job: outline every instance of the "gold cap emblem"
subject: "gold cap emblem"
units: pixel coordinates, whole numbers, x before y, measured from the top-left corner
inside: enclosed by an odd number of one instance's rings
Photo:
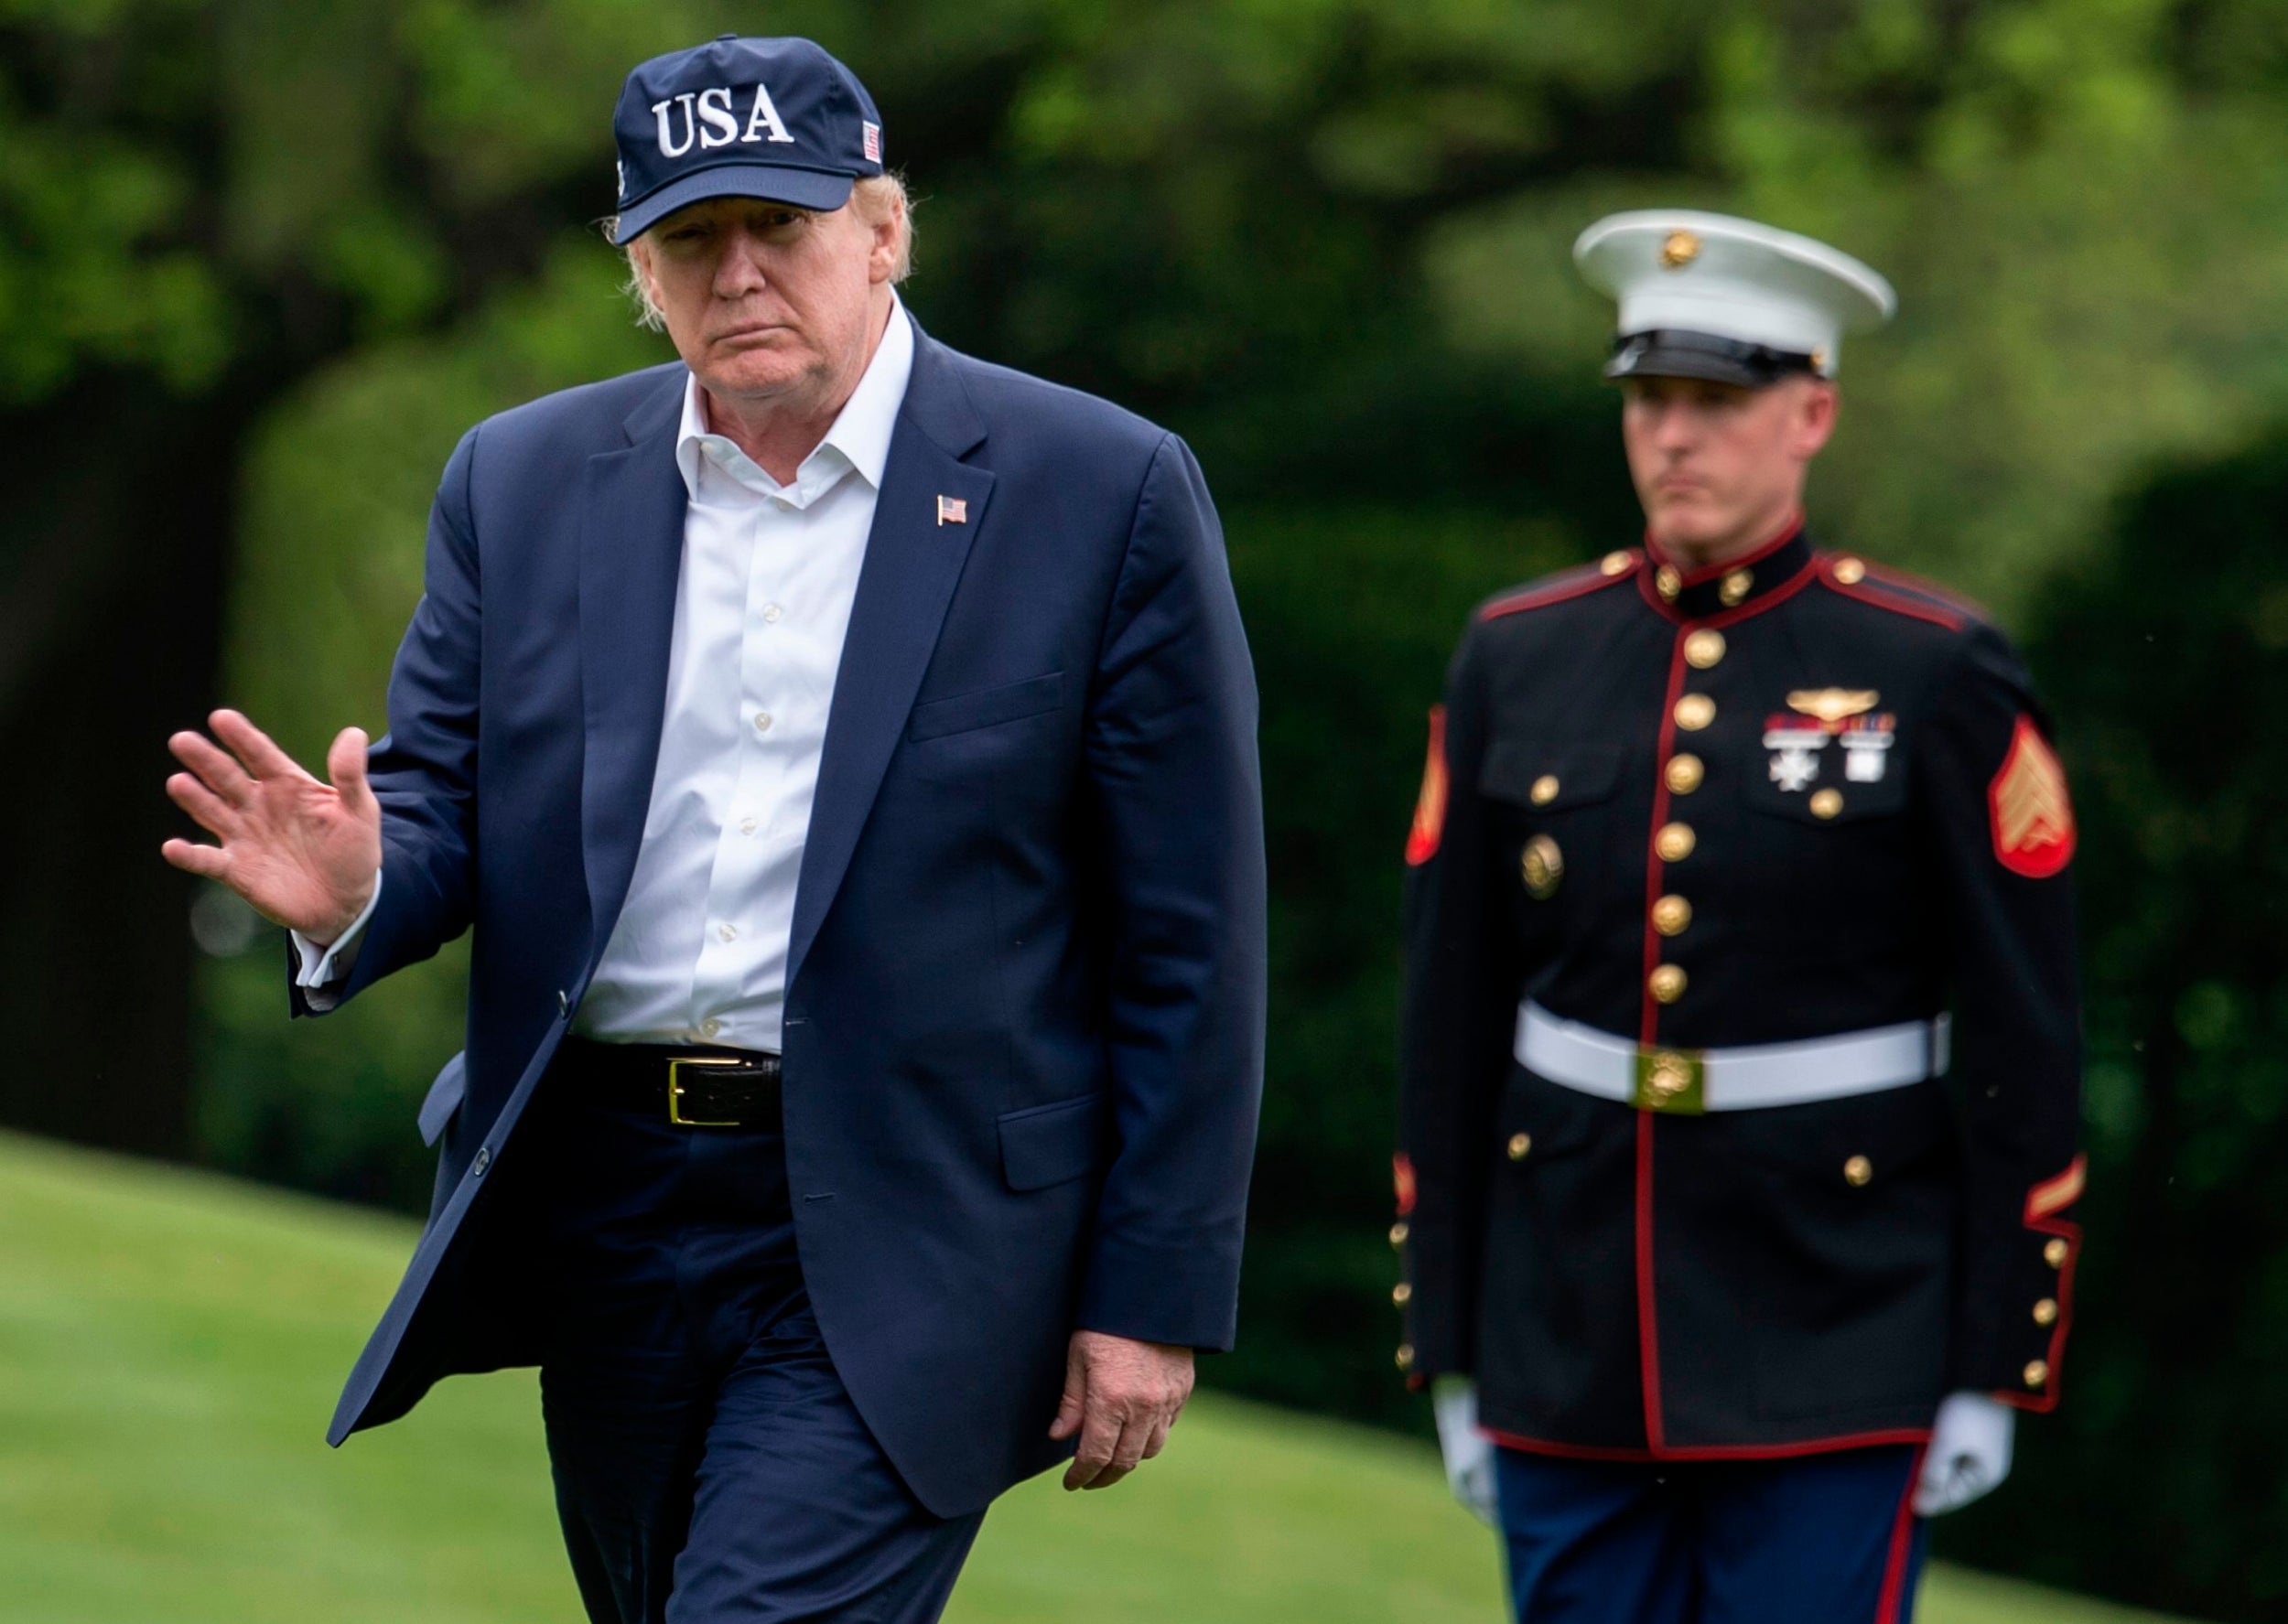
[[[1686,229],[1677,229],[1667,232],[1660,251],[1660,261],[1664,267],[1672,270],[1680,270],[1689,265],[1700,256],[1701,242],[1695,232]]]

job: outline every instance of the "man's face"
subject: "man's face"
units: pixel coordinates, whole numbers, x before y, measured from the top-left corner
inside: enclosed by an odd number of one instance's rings
[[[1644,377],[1626,381],[1623,417],[1624,437],[1631,472],[1652,536],[1664,545],[1695,550],[1755,537],[1779,524],[1800,502],[1806,469],[1832,431],[1836,404],[1834,387],[1823,380],[1797,375],[1760,389],[1684,378]]]
[[[869,224],[852,203],[825,214],[763,200],[733,198],[705,200],[669,215],[637,239],[633,253],[680,355],[712,395],[760,404],[781,401],[800,410],[815,397],[831,401],[854,385],[869,350],[870,305],[875,288],[887,286],[893,265],[896,223]]]

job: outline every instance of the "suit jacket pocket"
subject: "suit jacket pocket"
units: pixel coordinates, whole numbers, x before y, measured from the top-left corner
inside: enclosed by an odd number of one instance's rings
[[[1062,704],[1063,673],[1060,670],[1015,683],[923,703],[913,709],[907,738],[916,742],[1008,723],[1056,709]]]
[[[1023,1191],[1043,1188],[1085,1176],[1097,1168],[1106,1128],[1106,1096],[1101,1092],[1005,1113],[998,1121],[1005,1180],[1011,1190]]]
[[[417,1123],[425,1145],[435,1146],[464,1098],[466,1085],[465,1053],[457,1053],[445,1065],[433,1081],[419,1110]]]

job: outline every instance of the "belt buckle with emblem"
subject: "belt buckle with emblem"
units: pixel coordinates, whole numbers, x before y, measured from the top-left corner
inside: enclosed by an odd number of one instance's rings
[[[1705,1112],[1705,1062],[1700,1051],[1639,1045],[1635,1059],[1634,1090],[1631,1103],[1638,1110],[1669,1114],[1698,1115]]]
[[[685,1115],[684,1107],[686,1088],[685,1070],[707,1068],[736,1068],[745,1063],[727,1057],[696,1057],[671,1059],[668,1063],[668,1119],[675,1126],[736,1127],[745,1125],[740,1119],[708,1119]]]

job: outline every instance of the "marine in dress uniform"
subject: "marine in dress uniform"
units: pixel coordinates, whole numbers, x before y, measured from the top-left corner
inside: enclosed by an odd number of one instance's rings
[[[1925,1512],[1973,1497],[2006,1472],[2011,1412],[2057,1404],[2078,1242],[2078,1013],[2070,880],[2074,817],[2044,715],[2010,643],[1971,605],[1814,540],[1797,518],[1718,563],[1695,568],[1657,537],[1481,605],[1452,662],[1409,844],[1398,1223],[1405,1331],[1397,1363],[1488,1439],[1518,1618],[1538,1620],[1899,1619],[1910,1611]],[[1747,390],[1833,374],[1841,331],[1889,315],[1891,290],[1872,270],[1817,242],[1725,217],[1660,211],[1602,220],[1576,246],[1585,274],[1621,304],[1610,377],[1705,379]]]

